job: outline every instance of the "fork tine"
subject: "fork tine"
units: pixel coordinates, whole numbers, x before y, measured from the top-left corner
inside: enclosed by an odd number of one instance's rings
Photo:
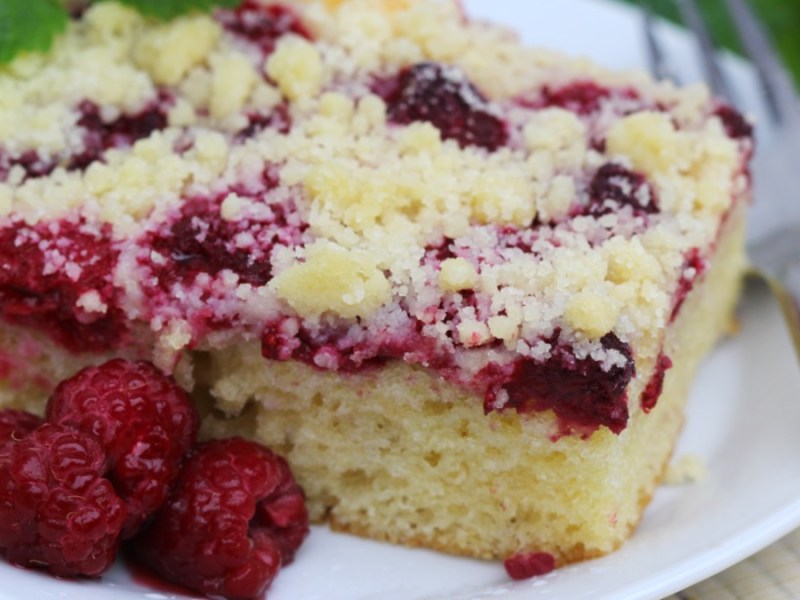
[[[800,120],[800,101],[793,85],[792,80],[764,30],[746,0],[725,0],[727,6],[740,37],[745,50],[755,65],[772,115],[777,121],[782,123]]]
[[[684,22],[694,34],[700,50],[704,70],[707,81],[713,92],[734,105],[734,98],[726,79],[720,63],[717,58],[715,47],[703,16],[698,7],[696,0],[678,0],[677,4]]]
[[[669,65],[655,29],[655,19],[653,10],[649,3],[643,7],[645,38],[649,64],[651,73],[659,80],[668,79],[676,83],[680,83],[679,79]]]

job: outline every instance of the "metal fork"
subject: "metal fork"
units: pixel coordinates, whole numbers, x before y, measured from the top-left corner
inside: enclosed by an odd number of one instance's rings
[[[775,134],[767,147],[757,147],[753,167],[755,201],[750,209],[747,247],[752,273],[764,279],[780,302],[797,352],[800,357],[800,99],[789,75],[765,31],[746,0],[724,0],[741,41],[743,49],[755,67]],[[713,92],[732,105],[737,103],[696,0],[677,0],[682,18],[695,37],[706,79]],[[650,7],[646,5],[644,22],[648,53],[653,73],[657,76],[668,76],[669,71],[666,51],[658,36]]]

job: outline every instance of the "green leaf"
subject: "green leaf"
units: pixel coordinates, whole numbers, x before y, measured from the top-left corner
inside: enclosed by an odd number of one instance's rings
[[[62,6],[55,0],[0,0],[0,64],[8,63],[20,53],[26,51],[32,51],[45,52],[49,50],[56,35],[65,29],[68,19],[68,15]]]
[[[194,11],[209,12],[216,7],[225,7],[230,8],[238,6],[242,0],[119,0],[123,3],[138,10],[142,15],[164,21]]]

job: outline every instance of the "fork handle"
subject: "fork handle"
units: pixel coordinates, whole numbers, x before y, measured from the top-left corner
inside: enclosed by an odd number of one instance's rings
[[[796,352],[800,357],[800,261],[778,276],[772,276],[762,273],[762,277],[766,280],[773,293],[778,300],[787,323]]]

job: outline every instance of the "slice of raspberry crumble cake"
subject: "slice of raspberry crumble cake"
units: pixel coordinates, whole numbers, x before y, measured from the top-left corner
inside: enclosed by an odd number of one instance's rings
[[[239,7],[155,24],[116,2],[97,3],[73,18],[49,55],[22,55],[0,72],[0,394],[2,405],[39,411],[58,380],[115,356],[150,360],[179,380],[201,407],[205,437],[239,434],[259,440],[286,457],[308,496],[311,517],[355,534],[485,558],[532,555],[519,564],[562,564],[608,553],[631,534],[658,482],[681,427],[686,394],[699,362],[729,323],[743,267],[743,217],[749,195],[750,125],[699,87],[680,90],[640,75],[609,72],[587,62],[524,47],[505,29],[470,20],[456,2],[427,0],[314,0],[276,3],[247,0]]]

